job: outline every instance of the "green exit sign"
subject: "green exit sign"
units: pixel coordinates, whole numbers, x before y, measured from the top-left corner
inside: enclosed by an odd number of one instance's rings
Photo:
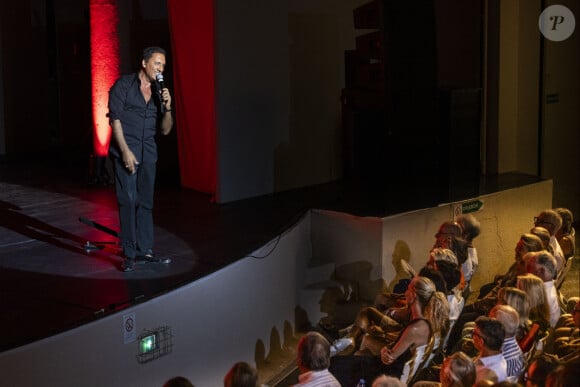
[[[461,204],[461,213],[465,214],[479,211],[483,206],[483,202],[480,200],[474,200],[472,201],[466,202]]]

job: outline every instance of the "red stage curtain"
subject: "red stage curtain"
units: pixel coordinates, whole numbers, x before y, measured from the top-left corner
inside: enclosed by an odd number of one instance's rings
[[[167,0],[172,49],[172,57],[174,76],[174,99],[181,181],[183,186],[207,193],[215,194],[217,178],[216,131],[215,124],[214,59],[214,0]]]

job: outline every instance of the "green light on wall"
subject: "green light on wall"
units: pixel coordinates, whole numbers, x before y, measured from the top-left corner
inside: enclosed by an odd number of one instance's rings
[[[145,354],[153,352],[156,348],[156,342],[157,342],[155,333],[144,337],[140,339],[140,342],[139,346],[140,350],[140,354]]]

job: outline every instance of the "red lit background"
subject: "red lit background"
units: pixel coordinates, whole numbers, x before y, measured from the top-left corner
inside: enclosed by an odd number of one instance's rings
[[[110,88],[119,75],[119,44],[117,31],[118,13],[116,0],[90,0],[91,54],[92,100],[93,122],[93,141],[95,156],[102,157],[107,155],[111,136],[111,130],[107,116],[108,110],[108,93]]]

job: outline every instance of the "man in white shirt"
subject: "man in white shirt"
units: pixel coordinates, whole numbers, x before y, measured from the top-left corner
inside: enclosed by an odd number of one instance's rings
[[[495,383],[504,382],[507,378],[507,364],[502,354],[501,350],[505,336],[505,331],[501,322],[493,318],[485,316],[480,316],[475,321],[475,328],[473,332],[473,343],[475,348],[479,351],[479,355],[474,359],[476,370],[476,385],[483,380],[489,380]]]
[[[326,338],[317,332],[307,332],[300,340],[298,344],[297,363],[300,371],[299,378],[299,383],[294,386],[311,387],[342,387],[337,380],[328,370],[330,363],[330,344]]]
[[[479,265],[479,260],[476,249],[473,242],[481,233],[481,229],[480,222],[471,214],[459,215],[456,220],[462,228],[462,238],[467,242],[467,259],[462,265],[462,271],[464,274],[466,284],[463,294],[463,298],[467,299],[471,292],[470,282]]]
[[[529,253],[524,256],[527,272],[535,275],[542,279],[550,312],[550,326],[555,327],[561,315],[561,310],[559,302],[559,295],[554,283],[554,279],[556,275],[556,260],[550,253],[544,250],[545,251],[533,252]]]

